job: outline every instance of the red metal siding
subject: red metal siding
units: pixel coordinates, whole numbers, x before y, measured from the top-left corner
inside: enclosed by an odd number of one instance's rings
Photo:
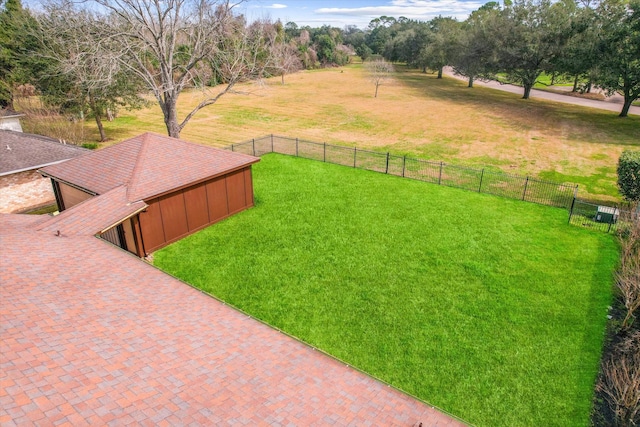
[[[185,202],[182,190],[178,192],[160,198],[160,205],[165,238],[167,243],[171,242],[187,234],[189,230],[188,227]]]
[[[220,177],[207,182],[206,185],[210,222],[212,223],[220,220],[228,216],[229,213],[227,200],[226,181],[225,177]]]
[[[206,187],[204,183],[188,188],[184,190],[184,200],[186,208],[188,228],[190,232],[206,226],[209,222],[209,215],[208,211]]]
[[[122,224],[122,228],[127,248],[128,251],[134,254],[138,253],[136,241],[133,227],[132,223],[133,219],[126,219]]]
[[[146,255],[165,245],[166,240],[164,235],[162,214],[160,208],[159,199],[153,199],[146,202],[149,205],[145,211],[139,214],[140,227]]]
[[[250,166],[244,170],[245,195],[245,207],[249,207],[254,205],[253,193],[252,178],[252,170]]]
[[[146,211],[139,215],[139,221],[145,253],[150,253],[197,230],[227,217],[231,214],[241,211],[253,205],[253,193],[251,171],[249,167],[230,174],[207,181],[162,197],[146,201],[149,206]]]
[[[226,179],[229,213],[232,214],[238,212],[246,207],[244,170],[239,170],[227,175]]]
[[[64,209],[68,209],[75,205],[76,205],[87,199],[92,197],[92,195],[70,186],[63,183],[58,182],[61,197],[63,201]]]

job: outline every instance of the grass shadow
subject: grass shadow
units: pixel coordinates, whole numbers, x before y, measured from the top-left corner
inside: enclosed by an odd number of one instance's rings
[[[424,74],[417,70],[410,70],[399,66],[396,78],[398,82],[413,89],[415,93],[447,102],[454,105],[466,106],[470,105],[483,110],[489,115],[508,121],[511,126],[525,130],[556,131],[562,132],[568,140],[586,142],[611,144],[640,145],[640,116],[619,117],[614,112],[538,99],[523,100],[520,95],[484,87],[467,88],[466,82],[452,78],[437,79],[434,74]]]

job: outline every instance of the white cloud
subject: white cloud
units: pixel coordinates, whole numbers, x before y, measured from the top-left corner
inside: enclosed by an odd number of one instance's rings
[[[320,8],[313,11],[317,14],[323,15],[344,16],[355,16],[360,17],[375,18],[383,15],[397,17],[403,16],[410,19],[421,20],[427,20],[439,15],[446,16],[450,16],[461,19],[465,19],[472,11],[476,10],[483,5],[486,1],[478,0],[467,1],[451,0],[394,0],[383,6],[374,6],[350,8],[334,7],[336,8]]]
[[[272,9],[283,9],[288,7],[286,6],[288,5],[275,3],[270,6],[267,6],[267,8]]]

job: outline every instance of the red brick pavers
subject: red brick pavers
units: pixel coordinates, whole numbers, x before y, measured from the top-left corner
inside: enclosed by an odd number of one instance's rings
[[[151,267],[140,260],[93,237],[59,237],[24,226],[35,219],[26,216],[0,215],[1,293],[0,426],[27,425],[301,425],[412,425],[421,420],[424,426],[454,426],[462,423],[317,351],[241,313]]]

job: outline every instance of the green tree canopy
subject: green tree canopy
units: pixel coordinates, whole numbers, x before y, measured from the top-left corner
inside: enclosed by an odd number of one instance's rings
[[[636,0],[629,1],[623,0],[604,0],[599,6],[597,10],[599,18],[600,32],[597,52],[599,58],[595,75],[595,83],[606,90],[610,94],[617,92],[624,96],[624,103],[619,117],[626,117],[632,102],[640,97],[640,1]]]

